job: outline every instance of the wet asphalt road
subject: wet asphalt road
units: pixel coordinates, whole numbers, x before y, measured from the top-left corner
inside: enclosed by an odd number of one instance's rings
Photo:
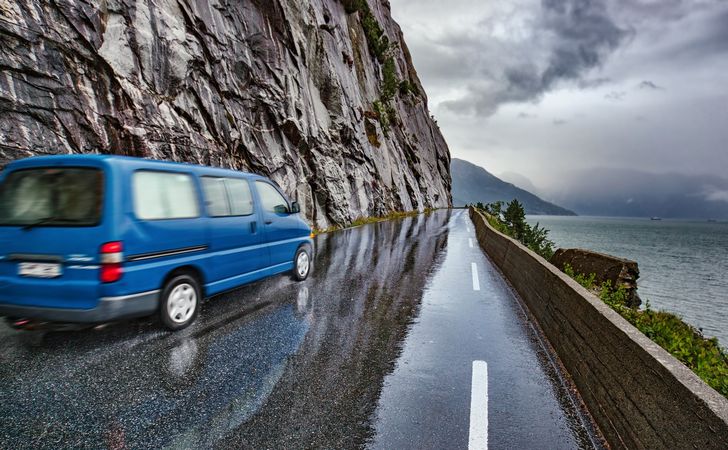
[[[465,211],[441,211],[425,216],[365,226],[317,237],[314,272],[306,282],[296,284],[288,275],[268,279],[207,301],[196,324],[179,333],[168,333],[150,318],[79,331],[16,331],[0,324],[0,448],[383,448],[468,448],[473,361],[486,361],[487,372],[487,417],[489,448],[592,448],[595,441],[538,338],[510,289],[475,243],[474,231]],[[474,290],[473,263],[481,290]],[[473,413],[482,419],[483,409]]]

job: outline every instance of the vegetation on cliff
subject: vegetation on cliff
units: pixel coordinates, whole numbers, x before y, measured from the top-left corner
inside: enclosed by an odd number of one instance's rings
[[[380,88],[381,92],[381,97],[372,104],[375,117],[380,123],[384,136],[388,135],[391,125],[397,123],[397,112],[391,103],[399,93],[403,98],[410,94],[419,96],[419,91],[414,83],[406,79],[402,80],[398,78],[395,58],[393,51],[397,46],[391,43],[385,31],[379,23],[370,8],[367,0],[342,0],[346,12],[350,14],[359,13],[361,18],[361,22],[370,52],[375,56],[381,67],[381,73],[382,79]]]
[[[567,264],[562,270],[580,284],[598,295],[601,300],[612,308],[649,338],[674,356],[692,370],[703,380],[721,394],[728,398],[728,354],[720,346],[717,338],[705,338],[700,331],[685,322],[677,315],[664,311],[653,310],[648,301],[644,309],[628,306],[626,292],[623,286],[613,287],[609,281],[599,286],[595,283],[596,275],[575,273],[572,267]]]

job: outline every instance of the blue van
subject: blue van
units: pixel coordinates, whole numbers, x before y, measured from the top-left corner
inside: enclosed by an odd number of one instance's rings
[[[275,184],[261,176],[217,168],[107,155],[66,155],[28,158],[10,163],[0,176],[0,314],[10,318],[23,318],[76,323],[95,323],[158,313],[164,325],[173,330],[183,329],[196,319],[203,299],[265,277],[289,271],[300,281],[306,279],[311,269],[313,245],[311,229],[300,217],[300,206],[295,202],[290,202]]]

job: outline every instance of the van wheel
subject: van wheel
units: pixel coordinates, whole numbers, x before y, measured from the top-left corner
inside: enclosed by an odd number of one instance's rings
[[[183,329],[190,325],[196,318],[199,312],[201,301],[200,288],[198,282],[192,277],[188,275],[179,275],[169,280],[163,289],[160,304],[160,317],[163,324],[169,329],[174,331]]]
[[[298,281],[304,281],[308,276],[310,272],[311,266],[311,256],[309,250],[305,247],[300,247],[297,251],[294,260],[294,278]]]

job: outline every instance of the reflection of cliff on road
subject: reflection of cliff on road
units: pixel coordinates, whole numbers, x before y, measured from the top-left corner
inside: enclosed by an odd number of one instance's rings
[[[298,352],[291,359],[283,375],[263,408],[219,446],[279,448],[304,447],[350,448],[362,445],[371,434],[370,420],[375,408],[385,375],[392,370],[408,326],[416,317],[424,289],[438,261],[443,259],[450,213],[436,213],[399,222],[386,223],[320,236],[317,240],[317,255],[313,282],[308,286],[311,293],[310,327]]]

